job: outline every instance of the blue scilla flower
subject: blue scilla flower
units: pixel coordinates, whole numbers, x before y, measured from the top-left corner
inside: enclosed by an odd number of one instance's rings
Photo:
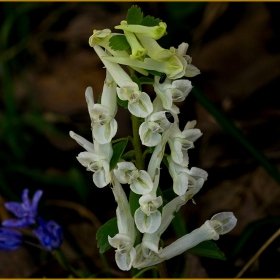
[[[14,230],[8,229],[1,227],[0,228],[0,250],[7,251],[12,251],[18,249],[22,244],[22,236],[21,232]]]
[[[37,209],[38,204],[41,197],[44,191],[40,190],[36,191],[31,201],[28,195],[29,190],[28,189],[24,189],[22,195],[22,203],[14,202],[9,202],[5,203],[5,205],[6,209],[13,213],[17,218],[18,219],[9,219],[2,222],[2,225],[7,227],[18,228],[23,228],[32,225],[36,223]]]
[[[39,217],[38,219],[40,226],[37,228],[33,230],[34,235],[39,239],[41,243],[46,249],[50,251],[59,248],[62,242],[63,237],[62,234],[62,229],[60,225],[53,221],[46,222],[46,221]]]

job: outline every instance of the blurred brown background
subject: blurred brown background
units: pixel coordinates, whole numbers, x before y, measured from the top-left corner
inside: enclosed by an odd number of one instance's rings
[[[90,124],[84,94],[86,86],[92,86],[97,99],[102,89],[105,72],[102,64],[87,43],[93,29],[111,29],[125,18],[127,9],[133,4],[139,5],[145,14],[160,18],[167,23],[168,35],[160,40],[163,47],[178,46],[182,41],[190,43],[188,54],[192,56],[194,65],[201,69],[201,75],[191,79],[196,88],[210,99],[217,109],[222,111],[244,134],[247,140],[277,168],[280,162],[280,95],[279,91],[280,73],[280,3],[192,2],[146,2],[73,3],[0,3],[2,29],[0,34],[1,120],[0,142],[2,167],[0,173],[1,201],[18,199],[23,188],[44,189],[44,205],[41,210],[45,216],[55,219],[63,225],[66,238],[63,247],[74,266],[87,269],[96,277],[105,277],[104,266],[96,247],[95,234],[100,225],[115,215],[115,203],[110,189],[97,189],[92,185],[91,176],[76,160],[75,156],[83,150],[67,135],[70,129],[91,140]],[[190,154],[190,165],[205,169],[210,177],[195,199],[196,205],[189,203],[181,210],[190,231],[199,226],[214,214],[221,211],[233,211],[238,220],[237,228],[216,242],[228,259],[224,262],[188,254],[182,266],[186,269],[183,274],[173,274],[177,277],[234,277],[272,234],[280,227],[280,193],[279,178],[271,176],[254,156],[222,127],[212,114],[198,101],[195,95],[190,95],[181,106],[181,125],[196,118],[203,135]],[[47,255],[36,250],[24,247],[15,252],[7,253],[0,252],[0,277],[66,277],[63,270]],[[279,237],[263,253],[242,277],[280,277],[279,262]],[[121,108],[117,117],[119,128],[117,137],[127,136],[130,132],[130,118]],[[106,255],[112,277],[129,277],[129,274],[119,271],[114,263],[114,253],[112,249]],[[1,202],[0,219],[6,219],[8,215]],[[169,234],[166,243],[172,242],[176,237]],[[171,268],[176,259],[168,264]]]

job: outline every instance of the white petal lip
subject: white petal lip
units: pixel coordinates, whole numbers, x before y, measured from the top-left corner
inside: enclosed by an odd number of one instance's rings
[[[151,114],[153,110],[153,106],[150,98],[148,94],[144,92],[142,92],[138,101],[138,102],[133,103],[129,103],[128,106],[129,111],[134,115],[138,117],[144,118]]]
[[[157,211],[149,216],[148,216],[139,208],[135,211],[134,220],[135,218],[135,223],[138,229],[141,233],[152,233],[156,231],[159,227],[161,222],[161,213],[158,211]]]
[[[149,175],[146,171],[142,170],[139,171],[139,176],[136,182],[130,185],[131,190],[136,193],[139,194],[145,194],[149,193],[152,189],[153,187],[153,183],[150,176]]]
[[[101,144],[105,144],[111,142],[112,138],[116,135],[118,125],[115,119],[113,119],[108,123],[103,125],[95,124],[94,124],[92,128],[93,135],[95,136],[95,140]]]
[[[160,143],[161,139],[161,135],[158,133],[153,133],[151,130],[150,131],[146,122],[144,122],[140,125],[139,129],[139,133],[142,144],[148,147],[152,147],[155,146]]]
[[[223,232],[218,234],[221,234],[219,235],[225,234],[232,230],[235,226],[237,222],[237,220],[235,216],[234,216],[232,212],[223,212],[221,213],[216,214],[210,219],[212,220],[216,220],[220,221],[223,225]]]
[[[136,253],[135,248],[132,247],[129,251],[123,254],[116,252],[115,257],[116,262],[118,266],[121,270],[126,271],[130,270],[133,262],[134,262],[136,255]]]

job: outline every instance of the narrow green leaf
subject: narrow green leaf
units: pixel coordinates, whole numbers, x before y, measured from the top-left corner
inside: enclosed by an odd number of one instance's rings
[[[150,74],[156,76],[161,76],[165,73],[163,73],[153,70],[148,70],[144,69]]]
[[[125,108],[126,109],[128,109],[128,101],[126,100],[121,100],[118,96],[117,94],[117,101],[118,105],[119,105]]]
[[[160,18],[155,18],[151,16],[147,15],[149,16],[144,17],[141,23],[141,25],[153,27],[151,26],[156,26],[163,20],[158,19]]]
[[[128,136],[125,140],[121,141],[114,145],[113,146],[113,155],[110,162],[110,170],[114,169],[122,155],[125,149],[128,142]]]
[[[131,191],[130,192],[129,201],[131,213],[133,217],[135,212],[140,206],[139,201],[139,197],[140,199],[141,195],[135,193]]]
[[[141,10],[137,5],[133,5],[128,11],[127,13],[126,20],[128,24],[141,24],[143,19],[143,14]]]
[[[172,226],[178,238],[179,238],[187,234],[188,233],[187,231],[185,222],[181,214],[182,213],[176,212],[174,213],[174,217],[171,223],[172,223]]]
[[[149,77],[140,77],[139,80],[142,86],[142,84],[154,84],[154,79],[153,79]]]
[[[142,91],[141,83],[137,76],[133,75],[131,78],[133,81],[134,82],[138,85],[140,91]]]
[[[108,241],[108,236],[112,237],[116,235],[118,232],[117,222],[117,218],[115,217],[108,221],[103,225],[100,227],[96,234],[97,244],[98,249],[99,247],[99,252],[102,254],[108,250],[111,246]]]
[[[130,46],[125,36],[123,35],[114,35],[116,36],[112,36],[109,40],[109,45],[112,50],[119,51],[124,51],[129,49],[130,47]]]
[[[204,241],[192,248],[186,251],[186,252],[194,254],[205,257],[222,260],[226,260],[226,258],[224,254],[218,247],[215,242],[209,241]]]

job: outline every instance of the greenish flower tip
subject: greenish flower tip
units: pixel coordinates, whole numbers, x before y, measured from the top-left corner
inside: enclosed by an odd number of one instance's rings
[[[94,35],[90,36],[89,41],[89,45],[92,47],[99,42],[103,41],[105,39],[110,35],[111,35],[111,30],[109,29],[104,29],[102,30],[93,30],[93,34]]]
[[[115,29],[120,29],[125,31],[129,31],[135,33],[139,33],[149,37],[151,37],[157,40],[161,38],[163,36],[167,34],[166,30],[167,26],[166,23],[162,22],[161,22],[156,26],[151,26],[153,27],[148,26],[138,25],[127,24],[127,21],[121,21],[121,25],[115,26]]]

